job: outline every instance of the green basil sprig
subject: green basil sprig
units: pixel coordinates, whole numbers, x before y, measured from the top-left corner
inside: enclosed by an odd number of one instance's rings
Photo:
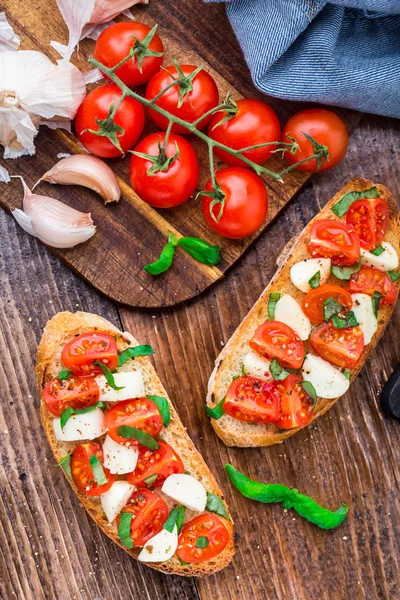
[[[268,307],[268,316],[269,320],[274,320],[275,315],[276,305],[281,295],[279,292],[273,292],[269,294]]]
[[[170,423],[171,417],[169,404],[166,398],[159,396],[147,395],[146,397],[155,403],[161,415],[164,427],[168,427]]]
[[[352,275],[360,270],[362,265],[361,260],[361,256],[355,265],[346,267],[334,266],[331,267],[331,271],[333,275],[337,278],[341,280],[350,280]]]
[[[315,406],[315,404],[317,400],[317,396],[316,391],[312,383],[308,381],[304,380],[300,382],[300,385],[305,392],[309,397],[313,399]]]
[[[378,311],[380,306],[380,302],[384,295],[377,291],[375,291],[372,296],[371,299],[372,307],[375,317],[378,317]]]
[[[150,355],[154,353],[154,351],[150,345],[139,345],[135,347],[130,347],[125,350],[119,354],[118,359],[118,367],[123,366],[129,359],[134,358],[140,356],[146,356]]]
[[[205,408],[207,415],[216,420],[220,419],[225,413],[223,406],[225,401],[225,396],[215,407],[211,408],[206,405]]]
[[[299,493],[297,489],[292,489],[284,485],[263,483],[251,480],[243,474],[234,468],[232,464],[227,464],[226,469],[228,476],[233,484],[243,496],[255,500],[265,503],[281,502],[284,509],[288,510],[292,508],[301,516],[319,527],[325,529],[332,529],[340,525],[346,518],[348,511],[348,507],[344,504],[335,512],[329,510],[319,505],[310,497]]]
[[[338,314],[343,310],[343,306],[339,303],[333,298],[328,298],[324,301],[323,308],[324,319],[326,323],[327,322],[334,316]]]
[[[121,545],[128,548],[133,548],[133,543],[130,530],[131,526],[131,522],[133,517],[133,513],[129,512],[125,512],[121,511],[118,528],[118,533],[120,540]]]
[[[69,379],[73,374],[73,372],[68,369],[64,367],[58,372],[57,379],[60,380],[60,381]]]
[[[347,194],[337,203],[330,209],[339,217],[344,216],[348,210],[351,204],[357,200],[366,198],[370,199],[379,197],[379,191],[377,187],[372,187],[370,189],[358,192],[358,191],[351,192]]]
[[[108,367],[96,359],[93,364],[99,366],[103,373],[107,381],[111,388],[117,391],[120,390],[124,389],[124,386],[120,387],[118,387],[115,383],[114,376],[113,374]]]
[[[175,252],[175,245],[174,240],[176,240],[175,236],[169,232],[168,241],[161,253],[159,258],[154,262],[144,266],[144,270],[148,273],[154,275],[158,275],[166,271],[171,267],[173,260]]]
[[[380,256],[385,250],[385,248],[381,245],[378,246],[378,247],[373,250],[370,250],[370,253],[376,255],[376,256]]]
[[[389,277],[393,282],[397,281],[400,277],[400,273],[395,271],[396,270],[391,270],[387,272],[387,273]]]
[[[67,407],[66,409],[62,411],[60,418],[60,426],[62,430],[65,426],[65,425],[72,415],[76,415],[85,414],[93,411],[99,408],[105,411],[106,406],[104,402],[99,401],[94,404],[90,406],[79,409],[71,407]]]
[[[206,510],[214,513],[228,520],[231,520],[229,515],[226,509],[225,505],[220,497],[208,491],[207,496]]]
[[[135,439],[139,441],[139,443],[151,450],[159,450],[159,445],[156,440],[144,431],[140,429],[126,425],[118,426],[117,435],[122,437],[126,439]]]
[[[70,480],[71,478],[72,480],[71,468],[70,464],[71,460],[71,456],[72,452],[71,452],[66,455],[58,462],[56,466],[60,466],[66,474]]]
[[[316,289],[320,284],[321,273],[319,269],[309,280],[308,282],[310,286],[312,289]]]
[[[271,361],[269,369],[272,376],[274,380],[282,380],[286,379],[289,375],[290,373],[284,369],[280,363],[279,362],[277,358],[275,358]]]
[[[359,325],[356,317],[353,311],[348,311],[343,317],[339,315],[334,315],[332,318],[332,322],[335,328],[342,329],[340,328],[354,327]]]
[[[163,525],[163,528],[172,533],[175,525],[176,525],[178,533],[179,534],[181,530],[185,513],[186,507],[182,506],[173,509],[167,519]]]
[[[89,460],[93,473],[96,483],[100,486],[105,484],[109,481],[108,480],[104,472],[103,467],[96,455],[91,455],[93,456],[90,456]]]

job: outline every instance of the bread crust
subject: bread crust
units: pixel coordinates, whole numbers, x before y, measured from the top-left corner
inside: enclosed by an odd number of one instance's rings
[[[66,342],[76,335],[88,331],[97,330],[115,335],[119,351],[139,343],[129,333],[120,331],[108,321],[97,315],[81,312],[74,313],[62,312],[54,316],[47,324],[37,351],[37,360],[36,369],[39,394],[41,399],[40,412],[43,427],[57,463],[80,442],[62,443],[55,438],[52,425],[53,418],[42,401],[42,390],[47,381],[56,376],[61,366],[61,351]],[[223,493],[206,464],[189,437],[151,363],[147,357],[137,357],[133,363],[140,368],[144,376],[147,394],[166,396],[170,406],[171,422],[163,435],[167,441],[173,445],[180,455],[188,471],[202,481],[207,490],[223,498]],[[176,556],[163,563],[145,563],[161,572],[183,576],[209,576],[227,566],[235,553],[233,521],[222,520],[230,532],[230,540],[223,552],[211,561],[192,565],[181,565]],[[66,476],[81,503],[98,526],[118,545],[136,559],[141,549],[129,549],[121,546],[115,525],[108,523],[99,500],[82,494],[70,479]]]
[[[294,242],[288,244],[277,261],[279,267],[273,278],[253,307],[235,331],[215,361],[215,367],[210,377],[206,402],[209,407],[214,407],[223,397],[227,388],[226,384],[229,377],[239,373],[244,354],[248,351],[248,342],[259,325],[267,319],[267,301],[271,290],[289,294],[298,300],[304,299],[304,294],[293,285],[290,279],[290,269],[292,265],[305,258],[310,258],[306,248],[310,230],[316,220],[323,218],[340,220],[330,209],[347,193],[353,191],[362,191],[374,186],[378,187],[381,196],[385,197],[389,208],[389,224],[385,239],[392,244],[399,254],[400,218],[398,206],[390,191],[384,186],[362,178],[357,178],[346,184],[309,223],[300,234],[294,238]],[[267,446],[282,442],[302,428],[283,431],[273,424],[255,424],[243,423],[224,415],[220,420],[211,419],[212,426],[217,434],[227,446],[246,447],[254,447]],[[394,309],[394,305],[382,306],[379,311],[378,328],[370,344],[366,346],[356,368],[351,371],[351,383],[365,363],[381,337]],[[337,399],[319,399],[316,412],[307,426],[333,406]],[[342,282],[331,275],[328,282],[344,286],[347,282]],[[310,346],[305,341],[306,353]],[[399,288],[400,280],[394,284]]]

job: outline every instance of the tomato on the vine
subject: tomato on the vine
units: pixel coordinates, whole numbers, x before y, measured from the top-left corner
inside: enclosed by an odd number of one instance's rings
[[[333,265],[340,266],[349,266],[355,264],[359,260],[360,254],[360,243],[357,235],[352,226],[342,221],[327,219],[319,219],[313,225],[310,232],[310,240],[307,248],[312,257],[320,257],[331,258]]]
[[[377,248],[381,243],[385,235],[389,219],[389,211],[387,203],[384,198],[375,198],[371,199],[366,198],[355,201],[351,204],[346,216],[346,222],[353,227],[359,238],[361,247],[367,250],[371,250]]]

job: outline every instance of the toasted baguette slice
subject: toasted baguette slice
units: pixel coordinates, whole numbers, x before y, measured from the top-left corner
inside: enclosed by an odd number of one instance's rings
[[[234,376],[240,374],[244,357],[249,350],[249,342],[258,326],[268,319],[267,305],[270,291],[291,294],[300,304],[305,295],[293,285],[290,278],[290,269],[293,264],[310,256],[307,250],[310,230],[315,221],[322,218],[339,219],[330,209],[348,192],[365,190],[376,185],[380,191],[380,195],[386,199],[389,207],[389,224],[385,239],[399,252],[400,219],[397,205],[392,195],[386,187],[365,179],[354,179],[340,190],[294,240],[288,243],[278,260],[279,269],[256,303],[234,333],[217,358],[209,382],[206,404],[212,408],[223,398]],[[254,424],[242,422],[226,415],[218,420],[211,419],[213,428],[227,446],[248,447],[268,446],[283,441],[301,428],[283,431],[273,424]],[[356,368],[351,371],[351,380],[353,380],[363,366],[382,335],[393,311],[394,305],[380,307],[379,314],[378,328],[370,344],[366,346]],[[315,413],[310,422],[325,413],[337,400],[319,399]],[[332,275],[327,282],[345,286],[349,282],[341,281]],[[306,353],[310,350],[309,342],[305,342]]]
[[[108,321],[96,315],[82,312],[72,313],[62,312],[53,317],[46,326],[37,353],[37,379],[40,396],[45,383],[57,375],[61,367],[61,351],[65,344],[76,335],[96,329],[116,336],[119,353],[130,346],[139,344],[129,333],[122,333]],[[171,415],[171,424],[162,431],[163,438],[174,447],[180,456],[188,472],[202,482],[206,490],[223,498],[222,492],[206,464],[189,437],[174,408],[149,359],[145,357],[138,357],[133,361],[128,361],[121,370],[131,370],[138,369],[142,372],[146,394],[164,396],[169,400]],[[231,535],[230,540],[224,551],[214,559],[203,563],[182,566],[176,556],[163,563],[146,563],[152,567],[165,573],[172,573],[183,576],[208,576],[227,566],[234,554],[234,535],[233,522],[222,518]],[[67,478],[81,502],[95,522],[116,544],[120,545],[117,530],[115,524],[109,524],[102,509],[100,499],[86,496],[80,493],[72,481]],[[56,461],[59,461],[80,442],[60,442],[55,437],[52,424],[53,417],[41,400],[41,420]],[[128,549],[122,546],[135,559],[139,553],[140,549]],[[198,514],[186,509],[185,522]],[[164,500],[168,501],[167,497],[163,496]]]

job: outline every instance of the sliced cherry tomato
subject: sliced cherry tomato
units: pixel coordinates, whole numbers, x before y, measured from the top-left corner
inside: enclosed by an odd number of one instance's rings
[[[48,410],[54,415],[59,417],[64,410],[68,407],[78,409],[85,408],[94,404],[99,400],[100,392],[99,388],[95,379],[87,377],[78,377],[72,376],[66,380],[60,380],[57,378],[50,380],[43,389],[43,400]]]
[[[357,364],[364,349],[364,337],[361,328],[358,326],[340,329],[336,329],[332,323],[323,323],[314,329],[311,334],[310,341],[311,345],[318,355],[329,362],[337,366],[353,369]]]
[[[209,125],[208,134],[212,139],[236,150],[255,145],[268,143],[280,140],[280,124],[277,116],[273,109],[264,102],[254,99],[241,99],[236,102],[237,110],[236,114],[223,123],[219,124],[227,115],[224,111],[215,113]],[[276,148],[275,144],[243,152],[243,156],[258,164],[265,162]],[[246,163],[225,151],[214,146],[214,152],[217,157],[229,165],[246,167]]]
[[[292,328],[285,324],[278,321],[267,321],[258,327],[250,342],[250,347],[269,359],[277,358],[282,366],[296,369],[301,367],[305,356],[304,346],[298,335]]]
[[[130,426],[142,430],[154,438],[160,433],[163,425],[162,419],[159,411],[155,403],[144,397],[141,398],[130,399],[115,403],[105,414],[105,426],[108,430],[108,435],[115,441],[121,444],[128,445],[138,445],[139,442],[135,439],[127,439],[116,434],[119,426]]]
[[[384,198],[376,198],[370,199],[366,198],[355,201],[351,204],[346,216],[346,223],[353,227],[359,238],[361,247],[367,250],[371,250],[377,248],[381,243],[385,235],[388,223],[389,213],[387,202]]]
[[[72,452],[70,465],[72,478],[77,488],[84,494],[88,496],[99,496],[107,491],[111,486],[114,481],[114,477],[107,468],[103,466],[104,459],[102,447],[97,443],[91,442],[74,447],[76,448]],[[91,456],[96,456],[103,467],[104,474],[107,479],[107,483],[100,485],[97,484],[90,460]]]
[[[150,33],[150,27],[142,23],[133,21],[116,23],[109,26],[101,33],[96,42],[94,53],[94,58],[106,66],[110,68],[114,67],[129,55],[132,48],[136,45],[136,54],[115,71],[116,75],[129,87],[140,85],[148,82],[153,75],[159,71],[163,61],[164,46],[160,38],[157,33],[154,34],[148,46],[148,50],[162,55],[145,56],[141,60],[140,68],[138,62],[138,53],[142,53],[137,42],[141,42]]]
[[[323,284],[316,288],[309,291],[303,300],[302,306],[303,310],[313,325],[316,325],[324,321],[323,304],[329,298],[333,298],[340,304],[349,309],[352,307],[352,301],[350,293],[344,288],[334,284]]]
[[[130,530],[131,538],[135,547],[143,547],[147,541],[161,531],[164,523],[169,515],[169,510],[166,502],[149,489],[141,489],[133,493],[128,503],[121,511],[133,513]],[[119,525],[120,514],[116,519],[117,529]]]
[[[222,206],[219,202],[211,208],[212,198],[208,196],[203,196],[202,209],[204,218],[209,227],[218,234],[227,238],[238,239],[246,237],[256,232],[263,223],[267,214],[268,206],[268,196],[266,188],[261,178],[251,171],[240,167],[229,167],[217,171],[216,176],[217,181],[221,188],[224,196],[222,217],[219,217]],[[205,191],[210,192],[213,188],[211,179],[206,186]]]
[[[276,391],[274,384],[270,383],[266,383],[253,377],[247,376],[243,376],[233,380],[228,389],[223,407],[225,412],[230,416],[241,421],[256,423],[267,423],[272,422],[279,416],[279,396]]]
[[[276,388],[280,398],[280,410],[281,416],[274,422],[277,426],[283,429],[290,429],[307,425],[311,418],[313,413],[313,408],[314,402],[304,391],[300,384],[302,378],[296,374],[291,374],[283,380],[276,382]]]
[[[112,336],[106,333],[94,331],[82,334],[74,338],[64,346],[61,356],[62,362],[64,366],[75,374],[82,376],[93,375],[102,373],[101,367],[93,364],[96,360],[108,367],[111,371],[117,367],[118,363],[118,354],[116,341]]]
[[[213,559],[224,550],[228,543],[230,538],[230,534],[227,528],[218,517],[210,513],[206,513],[196,517],[184,525],[178,540],[177,554],[182,561],[189,563],[198,563],[207,561]],[[200,537],[207,540],[202,539],[200,544],[196,545]]]
[[[168,476],[175,473],[183,473],[185,469],[182,460],[172,447],[166,441],[158,440],[159,450],[152,451],[143,446],[140,447],[138,461],[134,472],[127,474],[128,482],[138,488],[146,487],[148,485],[145,480],[152,476],[156,475],[156,479],[149,487],[160,487]]]
[[[397,290],[390,278],[386,273],[375,268],[367,266],[362,266],[360,270],[351,276],[348,289],[350,293],[363,293],[372,296],[375,291],[380,293],[384,296],[380,301],[380,305],[386,305],[393,304],[397,298]]]
[[[218,105],[219,95],[217,86],[211,75],[203,69],[192,80],[192,90],[184,95],[183,100],[180,99],[180,89],[178,84],[174,85],[161,95],[155,104],[176,116],[190,123],[199,119],[207,112]],[[176,66],[169,66],[160,71],[149,81],[146,91],[146,99],[151,100],[159,94],[179,76]],[[153,122],[160,128],[166,130],[169,123],[168,119],[152,109],[147,110]],[[179,65],[185,77],[196,71],[197,67],[190,65]],[[189,130],[178,124],[174,123],[172,127],[173,132],[181,134],[190,134]],[[209,122],[212,116],[210,115],[198,123],[197,128],[202,130]]]
[[[360,243],[357,235],[352,226],[348,225],[342,221],[327,219],[320,219],[315,222],[310,233],[310,239],[307,250],[314,257],[320,257],[331,258],[333,265],[340,266],[347,266],[355,264],[359,260],[360,254]]]

